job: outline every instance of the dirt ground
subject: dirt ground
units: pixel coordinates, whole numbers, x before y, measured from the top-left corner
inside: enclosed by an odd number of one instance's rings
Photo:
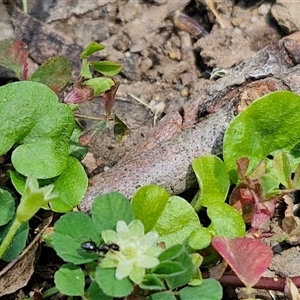
[[[87,1],[71,0],[28,0],[28,13],[47,24],[73,41],[85,46],[94,40],[107,46],[103,54],[105,59],[123,64],[123,69],[119,77],[121,82],[117,95],[114,113],[128,124],[132,132],[126,140],[120,143],[114,141],[112,128],[108,128],[102,133],[96,136],[90,149],[91,157],[88,162],[90,171],[99,172],[111,167],[141,140],[163,116],[174,110],[179,110],[183,104],[193,99],[209,95],[209,88],[218,78],[243,61],[255,55],[257,51],[287,34],[300,29],[299,23],[300,17],[295,12],[300,11],[299,4],[285,4],[280,1],[234,1],[228,0],[211,2],[215,10],[213,12],[207,2],[203,0],[184,1],[152,0],[139,1],[135,0],[91,0]],[[294,253],[289,255],[272,269],[272,275],[297,276],[297,270],[288,267],[286,273],[282,273],[291,257],[296,257],[291,266],[296,265],[300,258],[298,246],[288,249]],[[80,106],[80,113],[99,117],[104,114],[102,99],[99,98]],[[4,6],[0,2],[0,14],[4,17],[0,21],[0,39],[15,36]],[[260,292],[262,299],[283,299],[278,295],[273,297],[269,292]],[[223,299],[237,299],[236,293],[231,293],[229,289]],[[285,11],[287,15],[283,16],[277,11]],[[40,62],[33,55],[33,61]],[[244,296],[240,290],[240,300]]]

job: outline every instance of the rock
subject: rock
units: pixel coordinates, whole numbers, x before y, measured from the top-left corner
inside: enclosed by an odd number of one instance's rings
[[[9,16],[4,5],[1,2],[0,5],[0,17],[1,15],[0,22],[0,40],[7,39],[12,39],[14,36],[13,28],[9,20]]]
[[[139,55],[134,53],[126,52],[124,57],[122,73],[127,79],[134,81],[139,81],[140,79],[139,59]]]
[[[276,21],[283,31],[284,33],[289,34],[294,32],[300,30],[300,2],[298,1],[291,1],[277,0],[275,4],[272,6],[271,11],[272,15]]]

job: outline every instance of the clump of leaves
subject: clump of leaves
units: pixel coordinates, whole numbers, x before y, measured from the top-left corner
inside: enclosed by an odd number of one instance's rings
[[[91,217],[79,212],[68,213],[59,219],[55,224],[54,233],[46,238],[49,244],[53,246],[59,256],[67,262],[55,275],[55,282],[58,289],[64,294],[81,296],[86,299],[96,299],[100,295],[105,299],[110,299],[114,297],[139,296],[145,299],[208,299],[221,299],[222,293],[220,284],[215,279],[207,279],[203,280],[199,269],[203,259],[196,251],[207,247],[210,243],[212,238],[220,228],[225,226],[224,236],[241,237],[245,234],[244,222],[238,212],[228,205],[225,209],[235,221],[227,224],[211,213],[211,228],[203,227],[195,211],[187,201],[177,196],[170,197],[167,191],[161,187],[154,185],[149,185],[139,189],[133,197],[131,202],[125,197],[118,193],[110,193],[96,197],[91,210]],[[86,283],[85,277],[90,277],[91,283],[85,291]],[[206,235],[205,242],[201,239]],[[77,230],[74,232],[75,223]]]
[[[0,209],[4,212],[9,212],[1,222],[1,257],[4,253],[4,259],[9,261],[17,257],[24,246],[28,233],[28,220],[41,208],[50,209],[56,212],[65,212],[69,211],[80,202],[86,190],[88,182],[86,174],[79,160],[85,156],[88,149],[80,144],[81,129],[75,122],[74,111],[74,103],[69,105],[59,102],[58,93],[71,83],[71,65],[67,58],[57,56],[50,59],[43,64],[33,73],[29,75],[28,66],[28,58],[29,52],[24,42],[5,40],[0,42],[0,65],[11,70],[20,81],[11,83],[0,87],[0,116],[1,120],[0,155],[6,155],[6,164],[11,162],[12,166],[9,170],[9,176],[16,190],[21,196],[21,201],[16,211],[12,195],[7,191],[1,189],[0,198]],[[81,72],[80,85],[87,87],[93,92],[91,97],[81,98],[81,103],[106,92],[111,97],[107,104],[107,112],[111,113],[115,93],[118,85],[115,78],[109,78],[105,76],[115,76],[121,69],[121,65],[110,62],[88,62],[87,57],[105,47],[96,43],[91,43],[83,52],[81,56],[83,64]],[[54,195],[47,205],[37,200],[43,197],[35,196],[45,189],[51,189]],[[88,70],[89,65],[99,72],[104,76],[99,78],[92,78],[92,74]],[[78,81],[71,88],[78,87]],[[11,241],[9,255],[7,249]],[[30,217],[24,219],[21,215]]]
[[[234,221],[231,216],[221,209],[220,204],[230,205],[239,211],[245,222],[251,226],[248,232],[253,238],[226,238],[218,233],[212,240],[212,244],[234,271],[248,289],[249,295],[251,294],[250,289],[259,279],[271,261],[272,251],[265,243],[255,238],[263,234],[260,229],[263,223],[273,216],[276,204],[285,195],[299,189],[300,154],[298,150],[300,139],[299,113],[300,97],[290,92],[283,91],[269,94],[255,101],[243,112],[238,115],[229,125],[225,133],[223,145],[224,164],[217,156],[209,155],[198,158],[193,161],[193,167],[200,186],[200,190],[191,203],[197,211],[205,208],[209,217],[212,211],[225,223]],[[232,192],[228,195],[229,185],[229,176],[236,185]],[[222,203],[229,198],[229,204]],[[214,228],[213,223],[210,227]]]

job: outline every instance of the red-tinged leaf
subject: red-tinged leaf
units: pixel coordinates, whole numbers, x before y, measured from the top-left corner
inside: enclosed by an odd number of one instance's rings
[[[243,181],[245,179],[247,168],[248,170],[249,163],[249,159],[247,157],[243,157],[243,158],[238,159],[236,163],[237,165],[237,169],[239,180]]]
[[[244,184],[240,184],[239,186],[235,187],[230,196],[229,204],[239,211],[241,214],[243,218],[245,223],[250,223],[251,221],[252,215],[254,208],[255,201],[254,201],[252,193],[248,186]]]
[[[106,112],[107,117],[109,118],[111,115],[112,108],[115,102],[115,99],[116,93],[120,84],[119,80],[117,78],[113,78],[114,85],[107,91],[105,92],[103,96],[103,100]]]
[[[82,86],[79,84],[74,84],[70,92],[66,95],[64,99],[64,103],[69,104],[78,104],[89,101],[95,97],[94,94],[93,88],[89,86]]]
[[[271,249],[263,242],[261,240],[249,238],[238,238],[232,239],[221,237],[214,237],[212,240],[212,245],[230,266],[239,278],[245,285],[247,287],[251,287],[255,285],[258,281],[264,272],[268,267],[273,257],[273,253]]]
[[[29,53],[28,46],[23,42],[19,40],[11,41],[13,40],[4,40],[0,42],[0,65],[6,68],[12,70],[16,74],[17,78],[21,80],[21,79],[26,80],[28,79],[28,57]]]
[[[275,208],[276,202],[277,204],[277,200],[276,198],[274,199],[262,202],[257,195],[253,192],[252,191],[254,201],[255,201],[254,209],[251,221],[251,230],[253,231],[260,228],[261,225],[271,217],[273,216]]]
[[[52,89],[56,93],[58,93],[71,81],[72,77],[71,73],[72,71],[72,67],[70,62],[67,58],[60,56],[55,57],[51,58],[44,63],[34,72],[30,78],[30,80],[42,83],[46,85]]]

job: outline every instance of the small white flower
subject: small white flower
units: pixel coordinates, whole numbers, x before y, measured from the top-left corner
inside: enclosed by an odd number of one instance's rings
[[[162,249],[156,245],[159,236],[157,232],[151,231],[144,235],[144,226],[140,220],[134,220],[128,225],[123,221],[118,221],[116,228],[116,231],[108,230],[102,232],[102,237],[105,243],[115,243],[120,247],[119,251],[109,251],[102,260],[101,265],[104,268],[112,268],[116,267],[116,278],[120,280],[128,276],[134,282],[138,284],[141,282],[145,274],[145,269],[153,268],[160,263],[157,257],[162,251]]]

